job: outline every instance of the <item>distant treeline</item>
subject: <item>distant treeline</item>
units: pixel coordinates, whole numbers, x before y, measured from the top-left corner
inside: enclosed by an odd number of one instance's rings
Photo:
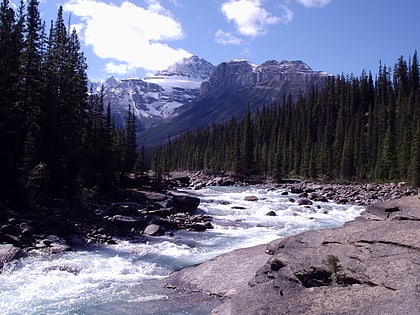
[[[263,108],[252,114],[249,110],[239,119],[232,117],[229,121],[195,131],[189,131],[174,139],[170,139],[166,144],[157,150],[154,159],[154,168],[159,172],[166,172],[172,170],[205,170],[209,172],[229,171],[237,175],[252,176],[262,176],[279,180],[285,177],[300,177],[325,180],[383,181],[405,180],[415,185],[420,185],[420,106],[419,63],[416,51],[407,64],[403,57],[399,58],[393,69],[380,65],[378,75],[374,78],[365,72],[358,77],[343,75],[329,78],[325,88],[319,89],[314,86],[307,97],[300,97],[294,100],[287,96],[280,100],[278,107]]]
[[[63,19],[63,9],[59,8],[56,21],[52,22],[47,34],[45,23],[41,20],[37,0],[21,1],[20,7],[15,11],[6,0],[1,0],[0,8],[0,201],[17,202],[30,205],[46,205],[57,199],[74,200],[79,199],[84,188],[106,191],[110,189],[117,183],[120,172],[131,170],[137,160],[134,112],[129,111],[126,130],[120,130],[116,128],[109,109],[105,112],[101,93],[88,93],[85,57],[80,50],[80,44],[76,31],[70,32]]]

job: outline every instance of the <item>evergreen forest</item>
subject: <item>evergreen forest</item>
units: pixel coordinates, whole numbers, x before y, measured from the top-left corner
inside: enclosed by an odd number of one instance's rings
[[[314,86],[306,96],[294,99],[286,95],[278,101],[278,106],[262,108],[253,113],[248,109],[242,118],[233,117],[228,121],[195,131],[188,131],[178,137],[171,139],[156,151],[153,163],[157,172],[164,173],[175,170],[204,170],[208,172],[229,172],[238,176],[255,176],[279,181],[284,178],[296,177],[329,181],[373,181],[377,182],[400,181],[407,181],[416,186],[420,186],[420,104],[419,63],[416,51],[408,62],[401,56],[392,68],[380,64],[378,74],[373,78],[372,73],[363,71],[360,77],[339,75],[329,77],[325,86],[321,88]]]
[[[18,9],[13,9],[8,0],[2,0],[0,6],[0,145],[0,199],[16,204],[33,206],[50,204],[55,200],[78,200],[86,189],[102,192],[110,191],[118,184],[120,173],[132,170],[137,160],[136,130],[134,112],[130,110],[127,118],[125,131],[115,126],[109,105],[105,108],[101,92],[93,91],[88,87],[86,59],[82,53],[77,33],[68,26],[63,19],[63,9],[59,7],[56,20],[47,25],[40,17],[38,0],[21,1]]]
[[[155,151],[153,162],[156,173],[161,174],[176,170],[204,170],[208,172],[230,172],[239,176],[253,176],[278,180],[288,177],[298,177],[322,180],[381,181],[405,180],[416,186],[420,186],[420,81],[418,56],[416,51],[408,62],[401,56],[392,69],[381,65],[375,78],[364,72],[359,76],[331,76],[322,88],[314,86],[310,92],[295,99],[287,95],[278,101],[278,106],[262,108],[251,114],[249,108],[242,117],[231,117],[228,121],[198,130],[192,130],[172,139]],[[144,148],[139,159],[136,138],[136,121],[133,109],[129,109],[124,130],[117,127],[111,114],[110,104],[104,104],[102,91],[96,91],[88,86],[87,65],[77,34],[64,20],[62,7],[58,10],[56,20],[47,25],[40,17],[38,0],[21,1],[17,10],[6,0],[1,0],[0,7],[0,163],[0,200],[27,206],[50,205],[58,200],[80,201],[86,192],[108,193],[120,185],[121,176],[144,164]]]

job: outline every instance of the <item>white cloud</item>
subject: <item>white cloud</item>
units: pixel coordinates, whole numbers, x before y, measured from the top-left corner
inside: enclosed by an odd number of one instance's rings
[[[265,9],[262,5],[261,0],[230,0],[224,2],[221,6],[221,11],[229,21],[234,21],[238,31],[243,35],[254,37],[265,34],[267,26],[281,22],[287,23],[290,20],[285,20],[281,17],[274,16]]]
[[[218,30],[215,34],[215,41],[220,44],[227,45],[239,45],[243,42],[242,41],[241,39],[236,37],[230,33],[222,31],[223,30]]]
[[[114,60],[107,65],[108,71],[123,74],[138,68],[142,68],[148,71],[161,70],[183,58],[191,56],[191,53],[184,50],[171,47],[167,44],[168,41],[182,39],[184,35],[180,23],[165,9],[161,5],[159,1],[153,0],[147,1],[148,7],[144,8],[127,1],[123,2],[120,6],[93,0],[71,0],[64,5],[64,9],[81,18],[84,24],[81,35],[86,45],[92,46],[94,53],[100,58]]]
[[[293,11],[289,9],[286,5],[280,5],[279,8],[283,11],[282,15],[280,19],[284,24],[286,24],[292,21],[294,17],[294,15]]]
[[[120,75],[124,75],[132,72],[134,69],[133,67],[126,63],[120,63],[118,64],[114,62],[108,62],[105,67],[107,72]]]
[[[330,0],[296,0],[305,7],[309,8],[314,7],[323,7],[330,3],[332,1]]]

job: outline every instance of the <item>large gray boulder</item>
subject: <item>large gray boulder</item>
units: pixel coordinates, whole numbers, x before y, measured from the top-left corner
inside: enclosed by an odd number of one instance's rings
[[[265,247],[258,247],[232,252],[196,267],[184,270],[171,276],[168,281],[176,287],[196,290],[223,297],[223,303],[211,313],[216,314],[414,314],[420,314],[420,196],[412,196],[396,200],[378,203],[370,207],[357,219],[346,224],[341,228],[311,231],[297,235],[273,241]]]
[[[13,260],[14,259],[21,253],[21,250],[11,244],[0,244],[0,273],[5,263],[6,263]]]
[[[176,211],[177,212],[190,213],[194,214],[197,209],[200,203],[200,199],[198,197],[184,193],[180,193],[174,191],[170,193],[171,196],[166,206],[167,207],[173,207]]]

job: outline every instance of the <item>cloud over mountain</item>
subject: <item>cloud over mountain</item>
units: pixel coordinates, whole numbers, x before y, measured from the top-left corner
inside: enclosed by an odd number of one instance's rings
[[[107,67],[111,72],[123,74],[137,68],[141,68],[151,71],[164,68],[183,58],[193,55],[184,49],[174,47],[168,44],[185,37],[180,22],[168,10],[164,9],[158,1],[148,1],[148,6],[144,8],[126,0],[120,5],[109,4],[102,1],[88,0],[71,0],[64,5],[64,9],[81,18],[84,23],[83,27],[79,26],[81,35],[86,45],[91,46],[98,57],[109,60]]]
[[[227,19],[234,22],[237,29],[240,34],[253,37],[263,35],[266,31],[266,27],[269,25],[276,24],[282,21],[282,19],[273,15],[264,8],[260,0],[229,0],[222,3],[220,9]]]

